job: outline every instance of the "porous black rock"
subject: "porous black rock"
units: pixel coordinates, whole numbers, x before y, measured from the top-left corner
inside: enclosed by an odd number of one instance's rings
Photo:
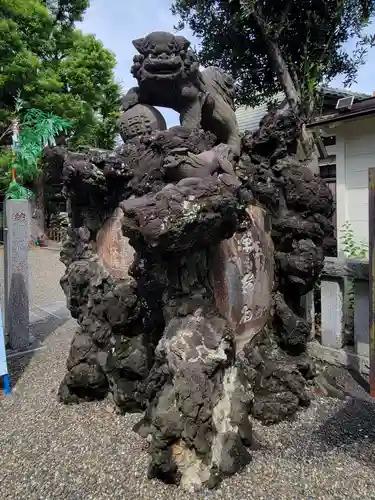
[[[61,282],[71,313],[79,325],[69,353],[66,375],[60,386],[59,397],[64,404],[103,398],[111,392],[117,412],[144,411],[144,417],[134,429],[149,441],[149,476],[193,490],[201,486],[214,487],[224,476],[233,474],[250,462],[253,442],[251,417],[270,425],[291,416],[300,408],[309,404],[308,380],[315,376],[314,365],[305,351],[311,328],[301,308],[301,297],[312,289],[323,267],[324,250],[333,246],[334,238],[331,217],[333,209],[332,195],[326,183],[312,172],[297,155],[301,124],[291,112],[271,113],[262,121],[259,131],[243,136],[240,157],[231,149],[230,142],[222,144],[213,133],[198,126],[174,127],[164,131],[147,130],[114,151],[91,150],[75,153],[60,150],[63,166],[64,190],[70,201],[70,228],[61,253],[66,270]],[[219,313],[211,279],[212,252],[223,241],[246,230],[246,212],[252,205],[264,209],[271,219],[275,274],[266,327],[242,348],[237,348],[235,330],[229,320]],[[136,252],[133,260],[126,275],[116,279],[98,253],[98,233],[116,208],[121,212],[122,231]],[[130,93],[125,101],[129,107],[134,95]]]

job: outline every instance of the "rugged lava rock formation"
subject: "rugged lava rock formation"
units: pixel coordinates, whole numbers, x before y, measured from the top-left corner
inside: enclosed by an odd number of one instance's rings
[[[296,161],[297,134],[290,139],[292,123],[283,118],[283,123],[270,121],[260,132],[244,138],[242,158],[233,165],[238,177],[223,173],[168,182],[169,170],[162,162],[180,145],[195,156],[212,149],[215,140],[211,134],[177,127],[124,145],[116,152],[90,151],[78,154],[65,153],[65,189],[71,201],[71,228],[61,256],[68,269],[61,281],[72,315],[80,325],[73,341],[67,364],[68,371],[59,391],[59,398],[66,403],[103,398],[110,392],[118,411],[145,411],[145,417],[136,429],[145,437],[152,436],[150,447],[150,475],[172,482],[181,481],[186,488],[203,483],[210,486],[224,475],[233,473],[250,460],[248,448],[252,442],[249,414],[267,424],[281,420],[310,402],[305,380],[314,376],[314,368],[305,351],[311,327],[302,316],[300,297],[311,289],[323,266],[323,244],[334,233],[329,218],[332,212],[331,193],[325,183]],[[217,310],[209,278],[210,252],[218,243],[241,230],[244,218],[243,207],[249,203],[262,205],[271,216],[276,270],[269,319],[266,326],[241,352],[236,354],[235,332]],[[122,211],[122,229],[137,253],[126,279],[114,280],[96,252],[96,237],[105,220],[118,205]]]
[[[68,356],[67,371],[58,393],[64,404],[104,398],[110,393],[118,412],[143,411],[145,415],[135,430],[149,440],[149,475],[191,490],[203,485],[211,487],[249,462],[253,443],[250,416],[272,425],[310,403],[306,381],[314,376],[314,365],[305,352],[311,329],[303,314],[300,297],[311,290],[323,267],[323,254],[333,243],[333,228],[330,219],[333,209],[332,194],[325,183],[296,158],[300,125],[291,113],[269,115],[257,133],[244,135],[238,157],[236,124],[226,118],[222,123],[221,138],[196,126],[174,127],[168,130],[153,130],[149,123],[162,123],[158,115],[138,101],[143,91],[132,90],[127,99],[121,130],[126,144],[114,151],[89,150],[78,154],[55,149],[53,156],[63,162],[64,191],[70,202],[71,229],[60,256],[67,269],[61,281],[71,313],[79,325]],[[205,79],[191,71],[193,54],[186,55],[186,39],[156,32],[153,36],[163,48],[163,75],[165,79],[168,51],[173,46],[171,78],[176,78],[176,51],[182,50],[180,60],[189,59],[189,75],[204,92]],[[137,41],[143,56],[137,56],[137,77],[143,86],[151,44]],[[134,260],[127,273],[118,254],[124,244],[123,234],[135,251]],[[231,302],[242,279],[240,321],[235,322],[237,304]],[[218,249],[225,249],[223,267],[233,270],[225,277],[216,263]],[[126,135],[136,116],[147,127],[138,133]],[[229,93],[222,95],[215,119],[220,123],[220,113],[229,103]],[[254,308],[248,307],[247,294],[263,298]],[[117,237],[114,247],[106,245],[108,235],[115,227]],[[244,272],[243,255],[247,255],[253,272]],[[159,53],[152,53],[152,69],[162,67],[154,61]],[[194,93],[194,111],[203,95]],[[208,76],[218,75],[218,83],[226,81],[221,74],[211,71]],[[245,323],[252,327],[244,333],[238,328]],[[180,87],[187,83],[182,69]],[[236,244],[242,245],[245,253],[237,253]],[[217,287],[224,279],[226,292]]]

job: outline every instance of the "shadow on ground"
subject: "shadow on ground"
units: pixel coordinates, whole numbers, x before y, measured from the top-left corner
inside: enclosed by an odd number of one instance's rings
[[[58,318],[53,316],[49,316],[46,318],[35,322],[30,325],[30,334],[33,339],[33,341],[29,348],[30,352],[22,353],[11,353],[7,355],[8,371],[10,378],[11,388],[15,387],[20,377],[30,362],[32,358],[38,349],[43,349],[44,340],[58,328],[64,325],[71,317]]]
[[[322,452],[326,452],[333,449],[339,449],[348,454],[359,461],[365,462],[375,468],[375,402],[368,401],[358,398],[349,398],[337,412],[331,417],[326,420],[313,434],[313,439],[321,442]]]

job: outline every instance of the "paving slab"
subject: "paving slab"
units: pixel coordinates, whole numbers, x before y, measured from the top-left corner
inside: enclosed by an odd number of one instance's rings
[[[60,255],[58,251],[53,251],[46,249],[37,247],[29,249],[28,255],[29,277],[29,291],[30,295],[29,300],[31,312],[35,307],[42,306],[47,306],[56,302],[65,302],[65,297],[60,285],[60,280],[65,271],[65,266],[60,261]],[[4,266],[2,265],[4,257],[3,248],[0,248],[0,297],[3,305],[4,291]]]

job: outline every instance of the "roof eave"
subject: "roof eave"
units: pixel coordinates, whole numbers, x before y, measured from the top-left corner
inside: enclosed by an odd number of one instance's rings
[[[366,109],[355,112],[346,113],[341,115],[337,115],[330,118],[322,119],[316,121],[308,124],[306,124],[306,128],[315,128],[317,127],[344,121],[354,118],[362,117],[363,116],[367,116],[375,114],[375,108],[371,108],[366,110]]]

